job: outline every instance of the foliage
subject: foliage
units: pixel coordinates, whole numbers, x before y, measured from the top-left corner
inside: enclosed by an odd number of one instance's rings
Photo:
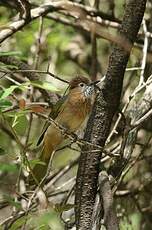
[[[8,229],[18,229],[25,225],[29,229],[47,229],[60,230],[64,229],[64,225],[63,218],[67,223],[73,221],[74,205],[74,194],[73,189],[77,167],[77,159],[80,151],[79,147],[76,143],[72,144],[67,139],[55,154],[52,164],[50,178],[45,191],[47,198],[47,202],[45,195],[39,198],[39,202],[37,203],[35,188],[31,187],[26,187],[26,183],[22,184],[23,181],[30,169],[36,164],[44,164],[37,159],[40,152],[39,146],[36,145],[41,133],[46,120],[42,115],[48,115],[56,102],[64,93],[67,88],[67,84],[50,76],[47,72],[51,72],[56,75],[65,80],[70,80],[74,75],[82,74],[92,78],[93,59],[97,58],[95,79],[100,79],[106,72],[107,65],[113,42],[113,38],[117,33],[116,31],[122,18],[126,1],[101,1],[98,11],[106,15],[111,26],[100,24],[103,34],[107,31],[110,36],[105,39],[99,36],[96,37],[97,57],[95,57],[92,48],[94,44],[92,39],[93,33],[84,29],[81,24],[87,27],[87,23],[83,22],[84,15],[78,11],[62,10],[56,9],[55,11],[33,20],[1,43],[0,52],[0,162],[0,180],[1,184],[0,195],[2,202],[0,200],[0,222],[4,222],[9,225],[11,223],[4,220],[11,215],[10,206],[14,208],[16,212],[23,211],[24,215],[16,219]],[[129,159],[131,167],[128,166],[123,172],[123,176],[119,178],[115,195],[115,205],[120,222],[120,229],[150,229],[151,223],[150,213],[152,209],[151,190],[152,186],[151,153],[151,146],[152,142],[151,135],[152,129],[151,120],[147,118],[137,130],[138,133]],[[151,76],[152,72],[151,63],[151,32],[152,4],[150,0],[148,2],[145,20],[149,34],[147,51],[144,51],[145,45],[144,40],[147,36],[141,27],[136,46],[133,50],[128,64],[128,68],[138,67],[138,68],[126,70],[120,108],[123,112],[122,116],[116,115],[112,125],[112,136],[108,141],[105,149],[112,154],[107,157],[105,152],[102,160],[105,161],[104,168],[108,170],[112,163],[120,159],[116,156],[118,148],[125,140],[128,130],[133,124],[137,110],[135,108],[142,104],[146,90],[145,83],[149,87],[151,83]],[[15,5],[11,8],[9,4],[4,6],[2,1],[0,2],[3,6],[0,11],[1,22],[0,25],[1,29],[6,29],[9,23],[19,19],[17,14],[20,10],[15,8]],[[26,70],[37,70],[37,72],[32,71],[33,76],[38,75],[38,79],[30,79],[28,73],[20,71],[20,66],[3,61],[2,57],[5,58],[10,57],[22,62],[22,64],[28,63],[30,68]],[[46,1],[30,1],[34,9],[34,4],[41,6]],[[71,1],[76,3],[80,2],[80,5],[89,6],[91,1]],[[118,117],[121,118],[116,129],[113,129]],[[6,208],[6,213],[2,216],[3,208]],[[110,2],[116,2],[111,9]],[[147,61],[144,60],[144,53],[147,57]],[[80,137],[84,133],[81,130]],[[66,166],[70,167],[66,172]],[[151,94],[149,100],[152,101]],[[142,74],[141,66],[144,72]],[[142,118],[138,115],[136,118]],[[42,211],[45,205],[46,209]],[[140,79],[142,81],[139,86]]]

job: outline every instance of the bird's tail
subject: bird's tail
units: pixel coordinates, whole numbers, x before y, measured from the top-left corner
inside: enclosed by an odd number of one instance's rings
[[[37,163],[32,170],[32,171],[29,177],[29,184],[36,184],[38,183],[43,179],[47,172],[48,166],[50,159],[51,158],[45,159],[43,159],[43,157],[45,154],[44,155],[44,150],[42,150],[41,155],[39,158],[39,161],[41,161]],[[51,156],[53,151],[50,151],[50,156]]]
[[[63,138],[63,136],[59,130],[60,129],[58,129],[54,127],[49,127],[44,136],[43,145],[43,149],[41,153],[39,158],[40,162],[40,163],[35,165],[32,171],[32,173],[29,178],[29,183],[32,184],[37,182],[37,183],[41,181],[44,177],[46,174],[48,166],[50,159],[51,158],[53,153],[56,149],[57,146],[62,142]]]

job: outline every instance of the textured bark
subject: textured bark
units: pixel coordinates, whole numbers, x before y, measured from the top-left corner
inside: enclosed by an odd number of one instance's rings
[[[106,78],[101,91],[98,95],[96,99],[92,113],[88,122],[87,128],[85,134],[85,138],[86,140],[103,147],[109,132],[112,120],[114,114],[118,109],[121,93],[124,74],[125,70],[133,43],[136,40],[138,31],[145,11],[146,0],[130,0],[126,7],[125,13],[121,27],[119,31],[120,37],[127,48],[125,49],[121,47],[115,46],[110,57],[108,69],[106,74]],[[101,156],[101,153],[92,153],[90,147],[84,146],[82,149],[77,176],[76,189],[75,207],[76,219],[76,228],[80,230],[86,230],[91,229],[92,212],[94,205],[97,189],[97,183],[99,171],[99,164]]]
[[[108,175],[105,171],[101,171],[99,175],[99,189],[100,195],[102,199],[103,205],[104,215],[103,219],[107,230],[117,230],[119,229],[117,217],[114,207],[113,196],[109,179]]]

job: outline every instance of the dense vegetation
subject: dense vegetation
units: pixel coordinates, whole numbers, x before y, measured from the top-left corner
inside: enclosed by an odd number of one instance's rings
[[[118,37],[117,31],[122,21],[127,1],[94,1],[88,0],[76,1],[65,1],[65,5],[55,6],[56,1],[31,0],[31,19],[30,17],[28,1],[21,1],[26,8],[22,7],[14,0],[0,0],[0,39],[1,43],[0,50],[0,181],[0,216],[1,228],[8,229],[45,229],[62,230],[74,222],[74,188],[80,150],[80,145],[79,141],[73,143],[69,140],[65,141],[56,152],[51,163],[51,171],[46,181],[43,191],[38,191],[39,187],[33,187],[28,185],[27,175],[30,170],[35,164],[40,164],[38,157],[39,150],[37,142],[49,113],[55,107],[55,103],[63,96],[68,86],[67,82],[74,76],[81,75],[86,76],[92,80],[103,79],[108,65],[108,60],[114,44],[127,47],[123,40]],[[152,124],[151,120],[152,88],[152,1],[148,0],[144,17],[125,72],[121,99],[119,109],[113,119],[110,131],[101,160],[101,170],[107,171],[110,176],[112,189],[114,196],[114,204],[120,225],[120,229],[151,229],[152,221],[151,217],[152,209],[152,201],[151,197],[152,189]],[[41,8],[47,2],[54,7],[41,14]],[[77,133],[78,139],[82,139],[84,130]],[[24,21],[21,27],[16,23]],[[127,161],[122,167],[122,159]],[[121,168],[119,172],[119,161]]]

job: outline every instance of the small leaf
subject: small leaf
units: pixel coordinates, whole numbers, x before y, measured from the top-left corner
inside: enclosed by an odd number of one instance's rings
[[[33,112],[42,113],[46,112],[46,109],[43,107],[39,105],[34,105],[36,106],[31,106],[31,111]]]
[[[14,164],[10,164],[0,163],[0,171],[5,172],[13,172],[17,171],[17,166]]]
[[[18,88],[19,89],[23,91],[27,89],[28,89],[28,87],[30,83],[31,82],[28,82],[24,83],[18,86],[19,85],[12,85],[8,88],[4,89],[4,90],[1,95],[0,97],[0,101],[1,100],[9,96],[14,90]]]
[[[33,167],[38,164],[41,165],[47,165],[42,161],[41,161],[38,159],[32,159],[34,160],[30,160],[30,165]]]
[[[44,228],[41,228],[46,230],[48,229],[55,230],[59,230],[64,229],[64,228],[61,222],[58,214],[53,210],[49,209],[49,211],[42,211],[38,213],[35,214],[32,219],[30,223],[32,227],[30,228],[33,229],[41,229],[40,226],[44,226]]]
[[[19,118],[25,117],[27,116],[25,116],[27,111],[26,110],[22,110],[17,112],[16,112],[13,117],[14,119],[13,120],[12,127],[15,127],[20,121],[21,123],[21,119]]]
[[[12,65],[6,64],[8,65],[4,64],[0,64],[0,68],[4,68],[5,66],[5,68],[14,69],[18,69],[18,66]]]
[[[24,116],[29,113],[29,110],[27,109],[23,110],[22,110],[15,112],[17,111],[11,111],[6,113],[5,116],[14,118],[14,116],[18,113],[19,118],[20,117],[24,115]]]
[[[17,87],[18,89],[18,86],[17,85],[13,85],[9,87],[10,88],[5,89],[0,98],[0,100],[4,99],[5,98],[11,94]]]
[[[22,229],[22,228],[28,219],[29,217],[29,215],[25,216],[24,216],[16,220],[10,228],[10,230],[15,230]]]
[[[3,196],[6,201],[9,202],[10,205],[14,206],[18,209],[21,208],[21,204],[18,202],[14,201],[14,197],[13,199],[12,197],[8,195],[5,195]]]
[[[0,109],[5,108],[12,106],[12,105],[11,101],[3,99],[1,100],[0,101]]]
[[[55,92],[60,91],[53,85],[52,84],[52,83],[45,81],[46,82],[42,81],[32,81],[31,83],[33,86],[47,90],[49,90]]]
[[[17,56],[21,55],[21,52],[17,51],[11,51],[9,52],[0,52],[0,56]]]
[[[19,135],[25,135],[26,129],[27,129],[28,121],[26,115],[27,111],[23,110],[21,110],[17,112],[16,115],[17,118],[16,121],[14,121],[15,130],[18,136]]]

